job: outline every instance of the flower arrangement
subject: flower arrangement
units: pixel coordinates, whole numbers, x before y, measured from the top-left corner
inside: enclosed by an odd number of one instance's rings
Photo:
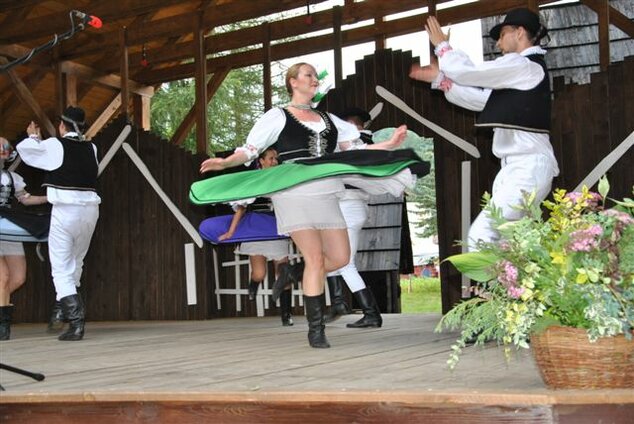
[[[461,329],[461,335],[453,346],[448,365],[454,369],[464,346],[473,339],[477,345],[493,339],[504,346],[507,360],[511,354],[511,347],[528,348],[531,333],[542,331],[552,325],[558,325],[586,329],[591,342],[599,338],[623,334],[631,341],[634,324],[634,200],[627,198],[622,201],[613,200],[616,206],[610,210],[605,208],[609,184],[604,177],[599,184],[599,194],[590,192],[585,186],[581,192],[567,193],[563,190],[556,190],[553,195],[554,201],[544,201],[543,206],[551,212],[545,221],[540,206],[534,202],[534,194],[525,194],[521,208],[525,213],[524,217],[516,221],[506,221],[485,194],[486,207],[501,236],[500,242],[480,243],[477,251],[456,255],[447,259],[462,273],[477,282],[476,296],[457,305],[441,319],[436,331]]]

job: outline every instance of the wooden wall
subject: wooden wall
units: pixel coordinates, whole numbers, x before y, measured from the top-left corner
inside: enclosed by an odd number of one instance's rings
[[[228,305],[219,312],[215,304],[213,271],[210,246],[196,250],[197,291],[198,305],[187,307],[183,247],[190,239],[124,153],[119,151],[99,181],[102,198],[101,216],[86,263],[82,292],[86,296],[89,320],[198,319],[230,315]],[[563,174],[554,181],[555,187],[571,189],[610,151],[634,129],[634,58],[629,56],[625,61],[613,64],[606,73],[593,75],[589,85],[565,85],[555,80],[552,141]],[[491,133],[474,129],[475,114],[450,105],[440,92],[430,90],[429,85],[410,80],[407,75],[411,64],[419,61],[409,52],[382,50],[356,63],[357,72],[328,95],[323,106],[334,113],[353,105],[369,109],[380,100],[375,93],[375,85],[380,84],[400,97],[425,117],[473,143],[481,150],[482,158],[472,161],[471,209],[473,217],[478,213],[481,194],[489,189],[500,165],[490,152]],[[374,129],[406,123],[412,130],[425,137],[434,137],[440,254],[444,258],[460,251],[454,242],[460,238],[460,162],[470,159],[465,154],[386,103],[384,110],[373,125]],[[196,227],[211,212],[189,204],[187,194],[190,183],[199,178],[197,170],[203,157],[194,156],[147,133],[139,132],[131,135],[128,141],[143,159],[161,186]],[[48,262],[38,262],[32,245],[27,245],[29,270],[26,285],[13,296],[16,307],[16,322],[45,322],[53,301],[53,292]],[[634,179],[634,154],[631,150],[616,165],[609,174],[612,185],[612,197],[630,196]],[[441,266],[443,311],[448,310],[461,297],[461,279],[459,273],[444,262]],[[94,138],[102,155],[106,151],[124,124],[118,120]],[[32,187],[37,188],[37,178],[28,167],[21,166],[18,170]],[[242,314],[253,315],[247,305]]]

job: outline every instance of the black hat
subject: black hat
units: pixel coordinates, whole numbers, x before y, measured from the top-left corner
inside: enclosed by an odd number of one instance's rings
[[[343,120],[346,120],[351,117],[358,117],[362,122],[366,122],[372,119],[370,115],[367,111],[357,107],[353,107],[346,110],[338,116]]]
[[[547,34],[547,28],[541,25],[539,15],[532,11],[526,8],[518,8],[510,11],[505,17],[503,22],[495,26],[490,30],[489,34],[491,38],[497,41],[499,38],[502,27],[507,25],[518,26],[522,26],[538,38],[539,40]]]
[[[68,106],[63,112],[61,118],[63,121],[72,125],[75,124],[79,128],[83,128],[85,125],[85,114],[84,110],[78,107]]]

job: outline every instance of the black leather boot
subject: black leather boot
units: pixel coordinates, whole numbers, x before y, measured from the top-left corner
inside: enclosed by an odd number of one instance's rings
[[[50,316],[47,328],[47,332],[52,333],[59,332],[63,327],[65,321],[64,320],[61,303],[60,301],[56,301],[51,312],[51,316]]]
[[[329,348],[330,345],[325,335],[325,327],[323,310],[325,306],[325,302],[324,295],[323,294],[316,296],[304,296],[305,306],[309,330],[308,333],[308,340],[311,347],[316,348]]]
[[[367,288],[353,293],[353,295],[358,303],[361,307],[364,315],[361,319],[353,323],[346,324],[348,328],[377,328],[382,326],[382,320],[378,306],[372,292]]]
[[[272,288],[272,298],[275,303],[278,300],[281,294],[289,284],[297,283],[302,281],[304,269],[304,261],[290,265],[289,263],[280,264],[278,277],[275,281]]]
[[[8,305],[4,306],[0,306],[0,340],[10,340],[10,327],[12,320],[13,305]]]
[[[344,286],[345,280],[340,276],[327,277],[327,279],[331,300],[331,306],[329,311],[326,315],[325,320],[326,323],[334,322],[342,316],[350,313],[350,310],[344,299]]]
[[[83,302],[81,297],[78,293],[73,295],[66,296],[61,299],[60,300],[64,317],[69,321],[69,328],[57,338],[61,341],[78,341],[83,339],[85,323],[85,311]]]
[[[258,291],[259,285],[263,282],[259,281],[256,281],[250,280],[248,287],[248,296],[251,301],[255,300]]]
[[[283,291],[280,297],[280,303],[282,326],[291,326],[294,324],[291,312],[292,308],[292,289],[288,289]]]

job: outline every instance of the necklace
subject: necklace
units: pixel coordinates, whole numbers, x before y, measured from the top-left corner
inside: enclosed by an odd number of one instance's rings
[[[312,108],[313,107],[309,104],[292,104],[292,103],[288,105],[290,106],[301,110],[311,110]]]

